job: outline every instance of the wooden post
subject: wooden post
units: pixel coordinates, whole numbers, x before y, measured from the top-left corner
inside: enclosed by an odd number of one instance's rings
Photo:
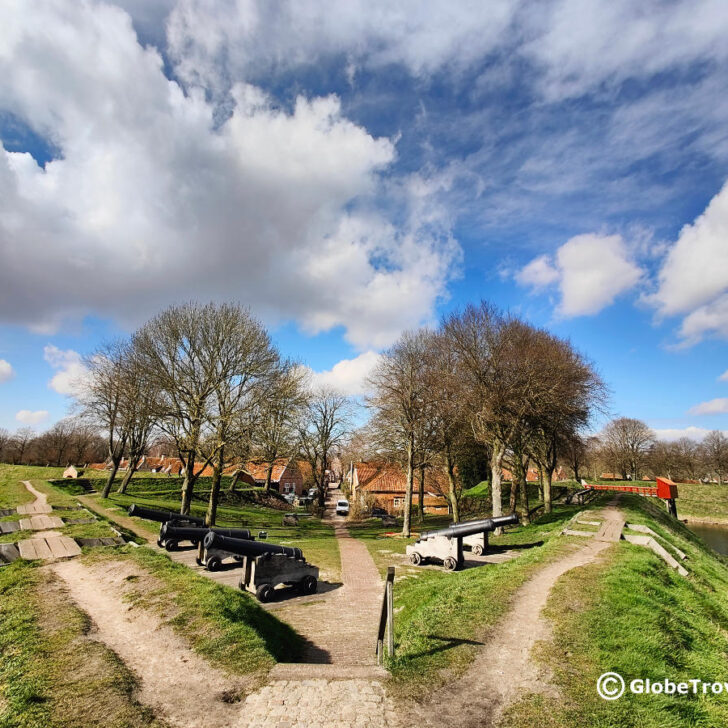
[[[386,579],[384,599],[383,599],[377,638],[376,651],[378,662],[381,665],[383,658],[385,631],[387,636],[388,653],[391,658],[394,654],[394,637],[393,614],[393,586],[395,571],[394,567],[388,567]]]
[[[390,659],[394,654],[394,636],[393,613],[393,589],[394,567],[389,567],[388,572],[386,588],[387,614],[387,626],[388,648],[388,652]],[[391,571],[391,579],[389,578]]]

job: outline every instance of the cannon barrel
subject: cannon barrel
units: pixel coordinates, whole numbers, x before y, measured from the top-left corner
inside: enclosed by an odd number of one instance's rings
[[[242,556],[256,557],[266,554],[280,554],[298,559],[303,559],[303,553],[299,548],[289,547],[256,541],[228,537],[210,530],[204,538],[204,547],[207,549],[217,549]]]
[[[488,531],[492,531],[501,526],[512,525],[518,524],[519,520],[517,514],[509,514],[511,515],[475,520],[454,524],[444,529],[424,533],[420,536],[420,540],[425,540],[434,537],[445,537],[449,538],[462,537]]]
[[[248,529],[224,528],[211,528],[200,526],[180,526],[173,522],[162,523],[160,530],[160,540],[165,540],[169,539],[202,541],[208,532],[212,530],[216,533],[226,536],[241,539],[252,539],[251,533]]]
[[[176,522],[181,521],[203,525],[205,520],[201,517],[189,515],[185,515],[165,510],[161,510],[149,508],[135,504],[131,504],[128,509],[128,515],[156,521],[163,523],[168,522]]]

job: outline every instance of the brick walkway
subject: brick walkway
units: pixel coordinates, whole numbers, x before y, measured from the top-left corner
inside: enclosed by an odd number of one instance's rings
[[[308,642],[302,662],[318,664],[327,663],[338,665],[355,666],[376,665],[375,645],[383,592],[383,582],[366,546],[359,540],[351,537],[346,527],[344,519],[333,515],[333,506],[341,496],[339,489],[330,491],[325,520],[333,524],[339,547],[343,586],[318,599],[302,602],[296,600],[268,605],[271,612],[295,628]]]
[[[317,600],[267,605],[279,617],[290,624],[308,640],[303,663],[292,664],[278,663],[271,672],[269,684],[246,698],[242,706],[240,728],[399,728],[401,724],[381,682],[388,673],[376,666],[375,645],[384,584],[365,545],[350,535],[343,519],[333,515],[333,505],[341,496],[339,489],[329,492],[327,520],[333,524],[340,551],[343,586]]]

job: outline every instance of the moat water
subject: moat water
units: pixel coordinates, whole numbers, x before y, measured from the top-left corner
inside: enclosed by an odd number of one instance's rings
[[[728,525],[693,523],[688,522],[688,527],[716,552],[724,555],[728,555]]]

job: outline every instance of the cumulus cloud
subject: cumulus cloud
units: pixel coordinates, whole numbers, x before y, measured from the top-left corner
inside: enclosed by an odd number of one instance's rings
[[[378,211],[377,197],[383,193],[381,175],[396,159],[394,142],[373,136],[344,116],[338,97],[297,98],[285,109],[255,85],[239,81],[231,85],[228,113],[221,122],[203,87],[185,87],[165,77],[162,58],[153,46],[141,47],[128,16],[119,8],[103,4],[41,1],[30,6],[20,0],[5,3],[0,11],[0,110],[14,114],[56,149],[56,157],[42,168],[30,154],[0,150],[0,246],[4,264],[0,273],[0,318],[49,330],[67,318],[78,318],[92,311],[134,325],[166,303],[186,298],[239,299],[268,321],[295,319],[311,333],[342,325],[349,340],[361,349],[389,344],[402,329],[430,317],[458,259],[458,247],[450,236],[413,216],[396,226]],[[407,210],[412,196],[405,185],[398,189],[400,209]]]
[[[48,383],[49,388],[63,395],[75,395],[83,385],[83,381],[86,371],[80,354],[73,350],[62,350],[51,344],[44,346],[44,359],[56,372]]]
[[[705,211],[692,223],[683,227],[676,241],[667,254],[659,273],[659,287],[655,294],[646,299],[656,306],[660,316],[684,315],[679,333],[685,344],[692,344],[711,334],[728,337],[728,183],[710,202]]]
[[[17,421],[25,425],[31,426],[39,424],[48,418],[49,412],[45,410],[41,410],[33,411],[25,409],[17,412],[15,418]]]
[[[340,361],[329,370],[320,372],[313,372],[311,376],[312,385],[330,387],[342,394],[353,396],[360,396],[367,393],[366,380],[380,360],[381,355],[373,351],[367,351],[352,359],[345,359]]]
[[[724,381],[728,382],[728,370],[726,370],[723,374],[718,377],[719,382],[720,381]]]
[[[705,436],[711,431],[709,429],[693,426],[689,426],[684,428],[664,429],[653,429],[658,440],[669,441],[673,441],[685,437],[695,441],[702,441]],[[728,431],[724,431],[724,434],[728,435]]]
[[[634,287],[642,277],[642,271],[632,259],[625,243],[620,235],[605,236],[594,234],[583,234],[572,238],[558,248],[554,257],[543,255],[536,258],[519,271],[515,277],[520,284],[538,291],[552,285],[557,286],[560,294],[558,313],[565,317],[595,314],[612,303],[618,295]]]
[[[10,363],[3,359],[0,359],[0,383],[6,382],[11,379],[15,376],[15,372],[13,368]]]
[[[714,399],[700,403],[694,406],[689,410],[689,414],[698,415],[707,415],[728,413],[728,398],[716,398]]]

